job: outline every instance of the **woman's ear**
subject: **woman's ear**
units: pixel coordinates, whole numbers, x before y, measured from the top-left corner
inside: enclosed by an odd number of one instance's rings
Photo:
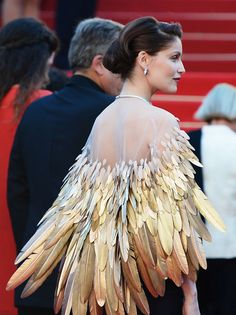
[[[97,55],[93,58],[92,62],[91,67],[98,75],[102,76],[104,72],[104,66],[102,60],[103,62],[103,56],[101,55]]]
[[[148,53],[144,51],[140,51],[138,54],[137,59],[136,58],[137,62],[143,70],[147,68],[148,68],[148,67],[150,63],[150,55],[146,54]]]

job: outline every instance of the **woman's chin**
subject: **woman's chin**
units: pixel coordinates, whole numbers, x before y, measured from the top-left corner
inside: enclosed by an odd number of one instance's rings
[[[177,91],[177,86],[173,86],[171,87],[167,89],[165,89],[167,90],[162,93],[171,94],[175,94]]]
[[[177,89],[177,84],[173,85],[172,83],[171,87],[169,84],[169,86],[164,88],[164,87],[157,89],[156,89],[154,93],[156,92],[166,94],[174,94],[176,93],[178,88]]]

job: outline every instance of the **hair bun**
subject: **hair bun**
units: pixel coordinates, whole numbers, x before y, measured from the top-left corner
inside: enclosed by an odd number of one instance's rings
[[[103,63],[106,68],[112,72],[121,75],[121,77],[126,77],[130,70],[130,63],[132,63],[130,56],[127,53],[124,48],[121,44],[119,39],[116,39],[111,45],[108,49],[103,59]]]

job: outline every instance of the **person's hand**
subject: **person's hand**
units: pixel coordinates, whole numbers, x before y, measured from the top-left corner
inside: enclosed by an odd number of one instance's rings
[[[182,314],[185,315],[200,315],[199,305],[198,304],[197,291],[196,284],[185,276],[183,278],[183,282],[182,287],[181,285],[183,291],[184,297],[184,301],[182,310]]]

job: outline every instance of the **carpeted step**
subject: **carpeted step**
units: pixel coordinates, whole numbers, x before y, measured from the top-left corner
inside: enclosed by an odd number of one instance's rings
[[[191,72],[200,72],[198,71],[205,72],[230,72],[235,73],[236,71],[236,54],[187,54],[183,56],[183,60],[186,71]]]
[[[189,0],[160,0],[156,1],[152,0],[136,0],[134,5],[134,1],[121,0],[117,1],[105,0],[99,0],[97,9],[99,14],[102,11],[121,11],[125,9],[126,12],[138,11],[143,13],[148,12],[184,12],[236,12],[236,2],[232,0],[205,0],[191,0],[191,5]]]
[[[236,33],[234,34],[229,34],[207,33],[184,33],[183,40],[183,45],[184,53],[215,53],[213,54],[220,53],[231,53],[235,54],[236,52]]]
[[[226,33],[230,33],[234,32],[235,28],[236,13],[199,13],[193,12],[183,13],[167,12],[143,11],[97,11],[97,16],[104,18],[112,19],[124,24],[128,22],[133,19],[148,15],[151,15],[160,20],[169,22],[170,21],[177,21],[182,25],[184,32],[189,32]]]
[[[212,87],[217,84],[223,82],[231,84],[235,86],[236,86],[236,73],[227,73],[221,72],[217,73],[197,72],[187,72],[182,76],[181,80],[178,85],[178,90],[177,95],[196,96],[205,96]],[[171,96],[174,97],[174,95]]]

